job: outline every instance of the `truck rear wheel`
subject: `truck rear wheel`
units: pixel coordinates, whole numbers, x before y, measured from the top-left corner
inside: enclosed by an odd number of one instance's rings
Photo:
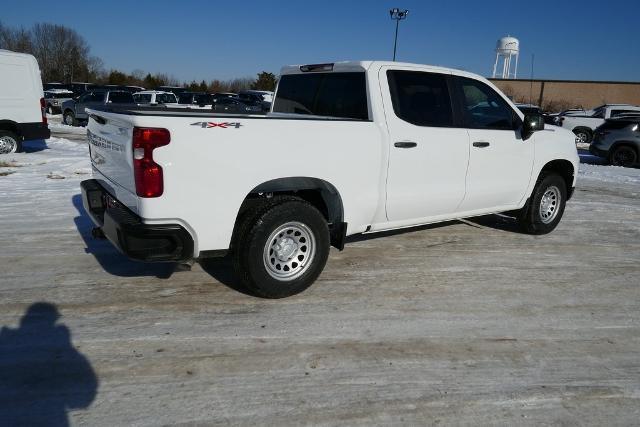
[[[322,271],[328,258],[330,242],[327,222],[324,217],[314,206],[303,200],[292,197],[277,197],[260,205],[255,212],[245,215],[236,233],[232,250],[233,264],[236,275],[242,284],[250,291],[258,296],[269,298],[283,298],[302,292],[314,282]]]
[[[555,173],[547,173],[543,172],[540,177],[527,204],[522,209],[518,218],[521,226],[525,232],[536,235],[547,234],[555,229],[562,217],[564,210],[567,197],[566,183],[562,177]]]
[[[22,142],[18,136],[14,133],[9,131],[0,130],[0,154],[7,154],[21,152],[22,150]]]

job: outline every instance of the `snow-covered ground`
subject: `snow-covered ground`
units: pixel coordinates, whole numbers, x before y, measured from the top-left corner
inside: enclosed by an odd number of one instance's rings
[[[421,425],[437,418],[444,424],[516,424],[525,418],[543,424],[637,424],[640,375],[638,370],[640,291],[638,286],[640,250],[640,170],[598,165],[599,160],[583,152],[577,190],[557,230],[546,236],[520,235],[504,218],[487,218],[353,239],[342,253],[332,249],[326,269],[316,284],[301,295],[285,300],[260,300],[237,292],[226,259],[195,265],[191,271],[175,271],[172,265],[134,263],[117,252],[110,243],[90,238],[92,225],[79,201],[80,181],[91,176],[85,130],[56,124],[52,117],[52,139],[25,143],[26,153],[0,156],[0,326],[25,332],[11,354],[0,344],[0,377],[30,382],[20,389],[0,380],[0,426],[4,411],[27,411],[46,420],[47,409],[74,401],[87,402],[87,409],[69,412],[70,424],[91,426],[181,424],[281,425],[286,424]],[[49,302],[60,314],[55,327],[25,314],[37,302]],[[85,357],[99,383],[68,355],[50,331],[68,330],[64,343]]]

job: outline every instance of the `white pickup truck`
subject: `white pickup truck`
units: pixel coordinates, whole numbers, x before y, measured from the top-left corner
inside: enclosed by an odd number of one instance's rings
[[[95,236],[105,236],[129,258],[146,261],[181,261],[230,254],[239,282],[257,295],[272,298],[284,297],[303,291],[318,277],[327,261],[330,245],[342,250],[347,235],[377,232],[505,211],[518,218],[526,232],[543,235],[556,227],[575,186],[579,160],[572,132],[553,126],[545,127],[541,116],[525,116],[486,79],[463,71],[413,64],[365,61],[283,67],[272,110],[268,115],[225,115],[194,111],[114,107],[89,108],[88,136],[94,179],[82,182],[83,204],[96,225]]]
[[[592,141],[595,129],[605,123],[606,119],[614,118],[622,115],[633,114],[640,115],[640,106],[636,106],[625,104],[606,104],[597,107],[591,110],[581,112],[572,111],[568,114],[557,116],[553,121],[564,128],[572,131],[575,135],[575,143],[589,143]]]

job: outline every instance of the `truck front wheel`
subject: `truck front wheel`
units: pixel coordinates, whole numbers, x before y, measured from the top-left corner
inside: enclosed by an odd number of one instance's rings
[[[555,173],[542,172],[538,180],[531,196],[527,203],[521,210],[518,218],[521,225],[525,232],[537,235],[546,234],[554,230],[561,219],[563,214],[567,197],[566,183],[562,177]]]
[[[304,200],[292,197],[276,197],[275,200],[268,200],[253,212],[245,215],[237,230],[232,250],[234,270],[242,285],[258,296],[269,298],[283,298],[302,292],[314,282],[322,271],[328,258],[330,243],[328,225],[323,215],[313,206]]]

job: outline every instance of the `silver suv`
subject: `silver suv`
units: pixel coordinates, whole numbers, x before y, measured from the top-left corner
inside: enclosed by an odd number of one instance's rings
[[[627,167],[636,164],[640,158],[640,115],[628,115],[613,119],[609,119],[595,130],[594,137],[589,149],[592,154],[597,156],[606,158],[610,164],[618,166],[623,166]]]

